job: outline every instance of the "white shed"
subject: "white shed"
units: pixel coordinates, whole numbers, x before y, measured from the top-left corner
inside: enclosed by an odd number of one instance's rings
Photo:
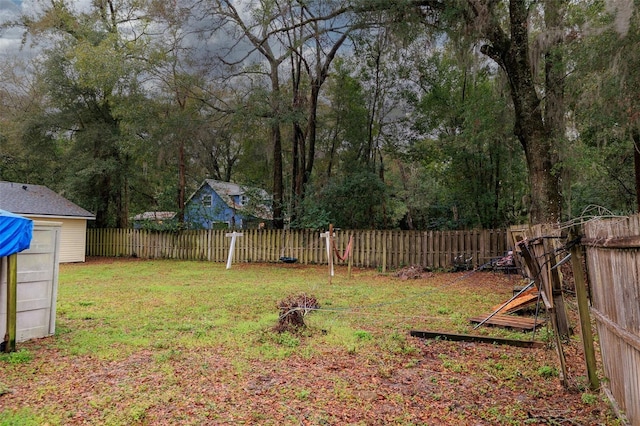
[[[62,223],[60,238],[59,261],[63,263],[72,262],[84,262],[86,249],[86,229],[88,220],[95,220],[95,216],[91,213],[44,186],[28,184],[0,181],[0,209],[8,211],[37,221]]]

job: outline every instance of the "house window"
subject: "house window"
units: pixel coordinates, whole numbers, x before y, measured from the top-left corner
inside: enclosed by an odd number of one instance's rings
[[[202,203],[204,207],[211,207],[212,205],[212,195],[208,194],[209,195],[204,195],[202,199]]]

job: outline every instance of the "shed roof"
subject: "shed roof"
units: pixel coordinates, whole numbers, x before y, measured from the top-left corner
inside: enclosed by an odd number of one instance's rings
[[[95,216],[91,213],[63,197],[45,186],[2,181],[0,181],[0,208],[16,214],[82,218],[94,220]]]

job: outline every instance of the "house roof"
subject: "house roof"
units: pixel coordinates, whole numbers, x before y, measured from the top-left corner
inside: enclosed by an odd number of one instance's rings
[[[12,182],[0,181],[0,208],[16,214],[61,217],[70,217],[90,219],[95,219],[95,215],[68,200],[45,186],[19,183]]]
[[[235,210],[244,211],[253,216],[263,219],[272,220],[272,212],[269,205],[270,195],[265,191],[258,188],[244,186],[230,182],[225,182],[212,179],[206,179],[198,189],[199,190],[206,185],[212,188],[229,207]],[[236,203],[233,196],[239,196],[249,193],[253,197],[257,196],[261,199],[249,209],[245,206]],[[189,199],[193,198],[194,194]]]
[[[133,218],[134,221],[150,220],[154,221],[163,220],[168,220],[172,219],[176,216],[176,212],[166,211],[149,211],[145,212],[135,215]]]

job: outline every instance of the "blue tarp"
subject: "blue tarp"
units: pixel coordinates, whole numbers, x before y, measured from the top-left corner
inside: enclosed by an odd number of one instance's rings
[[[0,258],[17,253],[29,248],[33,233],[33,220],[2,210],[0,210]]]

